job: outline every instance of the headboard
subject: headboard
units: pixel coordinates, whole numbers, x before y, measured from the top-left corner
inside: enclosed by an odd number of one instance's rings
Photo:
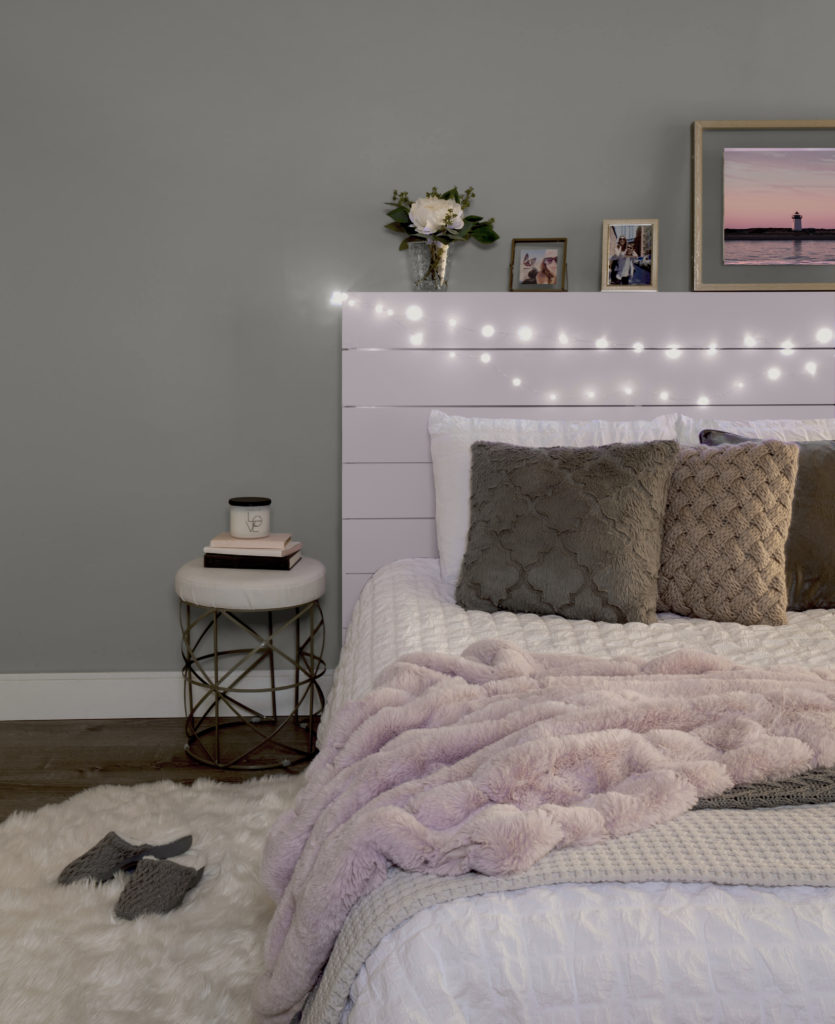
[[[347,293],[342,308],[342,615],[344,629],[363,583],[384,563],[404,557],[437,557],[434,523],[434,491],[426,419],[433,408],[463,415],[546,419],[647,419],[674,409],[696,418],[810,418],[835,415],[835,295],[799,293],[563,293],[554,295],[507,293],[405,293]]]

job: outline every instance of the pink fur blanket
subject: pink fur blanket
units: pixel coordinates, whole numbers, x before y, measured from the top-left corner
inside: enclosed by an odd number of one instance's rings
[[[462,656],[417,653],[385,669],[368,695],[347,706],[333,724],[294,806],[279,818],[266,841],[263,878],[277,905],[266,940],[266,969],[256,989],[256,1008],[262,1022],[291,1022],[324,965],[341,926],[356,901],[382,882],[389,866],[441,875],[475,872],[498,874],[525,870],[553,848],[592,843],[664,822],[733,785],[787,777],[810,768],[835,764],[835,675],[800,668],[750,669],[708,654],[685,650],[646,662],[527,653],[502,641],[474,643]]]

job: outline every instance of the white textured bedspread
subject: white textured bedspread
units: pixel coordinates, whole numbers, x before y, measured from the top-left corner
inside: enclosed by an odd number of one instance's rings
[[[835,611],[818,610],[789,614],[786,626],[747,626],[662,614],[655,624],[630,623],[618,624],[567,620],[556,616],[468,611],[454,604],[454,586],[442,581],[437,559],[405,559],[383,566],[367,584],[353,610],[352,619],[319,731],[323,739],[334,715],[345,702],[367,693],[380,671],[403,654],[416,651],[459,652],[481,639],[504,639],[527,650],[646,660],[684,648],[708,651],[746,665],[803,665],[817,669],[835,665]]]
[[[816,1024],[835,1024],[835,891],[826,888],[668,883],[600,883],[561,884],[459,899],[421,910],[385,936],[357,974],[342,1015],[343,1024],[568,1024]],[[835,667],[835,611],[790,612],[784,627],[741,626],[662,615],[654,625],[569,622],[560,618],[465,611],[454,604],[453,587],[442,582],[437,560],[411,559],[388,564],[367,584],[355,608],[320,734],[325,736],[331,719],[343,704],[369,691],[380,670],[407,652],[425,650],[459,653],[478,639],[503,638],[531,650],[647,659],[685,647],[711,651],[745,665]]]

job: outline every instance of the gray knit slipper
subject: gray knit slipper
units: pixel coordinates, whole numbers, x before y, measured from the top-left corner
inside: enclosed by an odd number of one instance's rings
[[[129,921],[145,914],[164,914],[179,907],[187,893],[199,883],[205,868],[194,869],[172,861],[151,859],[141,861],[125,886],[115,906],[115,916]]]
[[[89,879],[99,883],[111,880],[117,871],[132,871],[142,859],[149,856],[163,859],[184,853],[190,848],[193,838],[189,835],[163,845],[133,845],[113,832],[109,832],[103,839],[64,868],[58,878],[58,884],[68,884],[84,879]]]

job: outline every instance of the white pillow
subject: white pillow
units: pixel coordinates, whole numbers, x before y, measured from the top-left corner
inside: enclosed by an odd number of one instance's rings
[[[610,443],[676,439],[678,414],[666,414],[649,421],[610,421],[600,420],[578,421],[472,418],[450,415],[438,410],[431,410],[428,422],[435,491],[436,528],[442,578],[449,583],[457,582],[466,547],[469,525],[471,444],[476,440],[499,441],[529,447],[562,446],[573,447],[596,446]]]
[[[704,429],[713,428],[754,438],[778,440],[788,442],[815,440],[835,440],[835,419],[823,418],[805,420],[788,419],[731,420],[708,417],[698,420],[685,416],[679,416],[679,433],[678,440],[682,443],[697,444],[699,432]]]

